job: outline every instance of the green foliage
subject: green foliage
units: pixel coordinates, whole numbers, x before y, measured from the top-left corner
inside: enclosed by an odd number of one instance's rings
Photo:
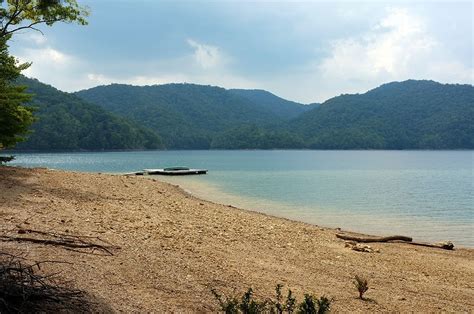
[[[355,278],[354,282],[353,282],[359,293],[359,298],[363,300],[364,298],[363,296],[365,292],[367,292],[369,288],[368,284],[368,280],[362,277],[360,277],[357,275],[356,274]]]
[[[52,87],[31,79],[22,77],[18,80],[18,84],[28,86],[28,92],[34,95],[33,99],[29,105],[34,106],[37,110],[38,121],[33,124],[33,132],[27,141],[18,145],[18,149],[41,150],[102,150],[125,149],[151,149],[162,148],[161,138],[153,131],[110,113],[97,106],[89,104],[73,95],[59,91]]]
[[[25,87],[19,86],[14,84],[15,80],[19,77],[22,71],[29,67],[29,63],[19,64],[15,58],[9,55],[7,42],[15,32],[25,29],[32,29],[36,30],[35,25],[44,24],[50,26],[59,21],[68,22],[76,21],[80,24],[86,24],[85,18],[87,11],[79,6],[75,0],[0,0],[0,149],[9,148],[14,147],[16,143],[23,141],[29,132],[29,128],[34,121],[33,112],[35,108],[23,106],[25,103],[31,99],[31,95],[25,93]]]
[[[312,295],[305,294],[304,296],[304,300],[299,304],[297,313],[300,314],[323,314],[329,312],[331,303],[332,301],[326,297],[324,296],[320,297],[319,299],[315,299]]]
[[[22,106],[27,101],[32,97],[24,92],[24,87],[12,85],[12,82],[19,76],[21,71],[27,68],[29,64],[19,64],[15,58],[9,55],[7,42],[9,36],[4,37],[0,37],[0,149],[12,147],[17,143],[25,139],[25,136],[28,132],[29,127],[34,120],[33,115],[33,108]]]
[[[237,298],[236,297],[232,297],[228,298],[229,297],[224,297],[220,294],[214,289],[211,289],[211,292],[215,298],[218,302],[221,310],[227,314],[231,314],[238,313],[239,309],[239,302]]]
[[[284,302],[281,290],[284,285],[278,284],[275,290],[276,295],[274,300],[269,299],[262,301],[255,300],[253,297],[253,290],[250,288],[243,294],[239,302],[239,298],[234,296],[230,297],[224,297],[218,293],[215,289],[211,289],[211,291],[218,303],[221,311],[228,313],[242,313],[247,314],[270,313],[280,314],[285,313],[294,313],[297,306],[297,301],[290,289]],[[323,296],[319,299],[315,300],[313,296],[306,294],[303,302],[299,304],[297,313],[307,314],[314,313],[322,314],[328,312],[330,308],[331,300]]]
[[[319,300],[318,298],[316,301],[318,306],[318,314],[323,314],[329,312],[330,310],[332,300],[324,296],[321,296]]]
[[[252,298],[253,294],[253,292],[252,288],[249,288],[247,292],[245,292],[241,299],[241,302],[239,306],[240,311],[245,314],[256,314],[264,312],[267,306],[267,301],[259,302],[255,300]]]
[[[304,296],[304,300],[299,304],[297,313],[300,314],[313,314],[317,313],[317,306],[313,299],[313,296],[311,295],[305,294]]]
[[[75,0],[0,0],[0,38],[8,36],[18,31],[25,29],[32,29],[36,30],[35,26],[42,24],[50,26],[57,22],[65,22],[67,23],[76,22],[81,25],[87,24],[86,18],[88,15],[88,10],[80,6]]]

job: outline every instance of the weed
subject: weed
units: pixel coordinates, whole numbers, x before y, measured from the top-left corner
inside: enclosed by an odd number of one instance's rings
[[[364,300],[363,294],[369,289],[368,282],[368,280],[362,277],[360,277],[357,275],[356,274],[355,278],[354,282],[353,282],[357,289],[359,293],[359,298],[363,300]]]

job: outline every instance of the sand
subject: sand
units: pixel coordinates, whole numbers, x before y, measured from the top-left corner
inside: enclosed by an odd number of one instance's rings
[[[344,241],[335,238],[336,230],[269,216],[195,198],[176,186],[150,179],[103,174],[91,174],[41,169],[25,169],[10,167],[0,167],[0,226],[2,234],[13,234],[20,228],[87,236],[99,237],[121,248],[113,250],[113,257],[96,252],[75,252],[61,247],[32,243],[0,242],[0,251],[26,255],[32,260],[52,259],[70,262],[70,264],[52,264],[42,269],[46,272],[61,271],[58,278],[70,281],[77,288],[83,290],[108,305],[108,311],[129,312],[208,312],[217,310],[217,304],[209,290],[213,288],[226,294],[241,293],[251,286],[259,298],[272,297],[276,284],[281,283],[293,290],[300,300],[304,292],[334,298],[332,312],[474,312],[474,249],[459,248],[449,251],[397,243],[371,244],[379,253],[356,252],[346,247]],[[355,274],[368,278],[370,288],[366,295],[370,300],[360,300],[352,283]]]

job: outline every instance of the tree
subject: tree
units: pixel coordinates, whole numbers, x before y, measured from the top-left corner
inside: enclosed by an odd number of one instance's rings
[[[34,122],[33,113],[33,108],[21,105],[30,100],[31,95],[24,92],[25,88],[13,85],[14,80],[19,76],[21,71],[27,68],[30,64],[18,64],[15,58],[9,55],[6,42],[9,36],[0,38],[0,129],[0,149],[14,146],[18,142],[24,139],[24,135],[27,134],[29,126]]]
[[[30,126],[34,120],[32,108],[24,105],[33,97],[29,94],[25,93],[25,87],[17,86],[14,81],[20,76],[21,72],[31,65],[27,63],[20,64],[13,56],[9,55],[7,42],[11,39],[14,34],[21,30],[32,29],[38,31],[37,25],[44,24],[50,26],[57,22],[76,22],[82,25],[87,24],[85,18],[88,14],[87,10],[79,6],[75,0],[0,0],[0,150],[6,148],[12,147],[18,142],[24,140]]]
[[[57,22],[65,22],[67,23],[76,22],[83,26],[87,24],[86,18],[88,15],[88,9],[79,6],[75,0],[0,0],[0,37],[5,37],[21,30],[30,29],[41,31],[35,27],[41,24],[51,26]]]

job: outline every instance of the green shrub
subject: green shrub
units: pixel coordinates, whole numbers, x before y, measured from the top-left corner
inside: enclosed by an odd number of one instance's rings
[[[262,301],[255,300],[253,296],[253,289],[249,288],[240,298],[234,296],[230,297],[224,297],[214,289],[210,290],[218,302],[221,312],[232,314],[237,313],[249,314],[268,313],[280,314],[287,313],[295,313],[297,301],[290,289],[288,289],[286,300],[283,300],[282,289],[283,285],[279,284],[275,288],[276,295],[274,300],[269,299]],[[303,302],[299,304],[297,313],[307,314],[314,313],[325,313],[329,311],[332,300],[331,300],[324,296],[319,299],[315,299],[312,295],[306,294]]]
[[[313,314],[317,313],[316,305],[315,304],[312,295],[305,294],[304,297],[304,301],[299,304],[298,311],[299,314]]]
[[[239,307],[242,313],[247,314],[254,314],[263,313],[267,307],[267,301],[259,302],[252,299],[253,293],[253,292],[252,288],[249,288],[246,293],[242,296],[241,301]]]
[[[221,310],[227,314],[231,314],[238,313],[239,305],[239,301],[234,297],[227,298],[229,297],[227,297],[223,298],[215,289],[211,289],[211,291],[215,298],[218,302]]]

